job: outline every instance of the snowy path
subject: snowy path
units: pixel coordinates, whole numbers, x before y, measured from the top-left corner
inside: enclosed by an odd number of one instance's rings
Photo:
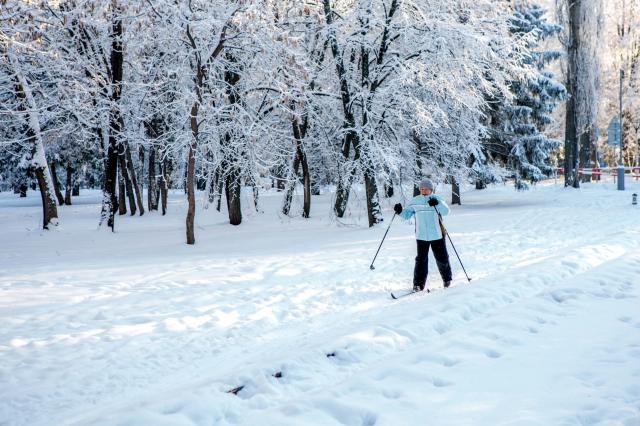
[[[521,195],[506,187],[467,193],[446,224],[474,282],[468,285],[450,249],[457,287],[391,302],[388,292],[409,287],[415,249],[411,224],[395,224],[372,273],[367,267],[385,228],[340,227],[322,220],[273,223],[273,216],[253,215],[239,228],[228,227],[217,213],[200,211],[199,243],[195,248],[182,245],[181,211],[169,217],[125,218],[117,236],[95,231],[96,205],[74,205],[65,228],[50,235],[25,229],[39,216],[36,207],[18,207],[0,198],[3,234],[10,236],[0,255],[0,424],[510,424],[640,424],[640,209],[632,209],[625,194],[595,185],[574,193],[551,185]],[[280,198],[264,198],[266,212],[275,210]],[[236,397],[224,392],[238,385],[246,386]],[[430,286],[439,287],[439,279],[430,274]],[[271,376],[281,370],[282,379]]]

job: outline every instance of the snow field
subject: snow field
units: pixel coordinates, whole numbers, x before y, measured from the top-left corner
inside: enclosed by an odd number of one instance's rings
[[[174,193],[169,216],[120,217],[116,236],[96,229],[99,194],[85,194],[78,204],[61,211],[61,229],[48,233],[37,230],[40,212],[36,197],[21,201],[6,193],[0,196],[0,228],[8,237],[0,252],[0,424],[254,425],[536,424],[640,424],[640,209],[630,206],[630,190],[621,193],[608,184],[588,185],[577,191],[546,184],[524,194],[502,187],[463,193],[463,206],[455,206],[446,223],[473,283],[467,283],[451,248],[455,288],[392,301],[388,293],[410,287],[415,249],[412,224],[394,222],[372,272],[367,268],[387,225],[368,230],[364,225],[344,226],[320,217],[330,207],[330,194],[315,198],[311,221],[275,217],[281,194],[263,196],[263,214],[248,212],[245,223],[236,229],[225,224],[225,216],[214,211],[197,211],[197,246],[187,248],[183,242],[184,200]],[[428,287],[442,286],[432,258]],[[226,391],[244,385],[236,396]]]

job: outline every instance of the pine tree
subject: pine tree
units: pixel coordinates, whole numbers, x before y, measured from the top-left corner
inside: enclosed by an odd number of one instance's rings
[[[567,98],[566,87],[556,80],[553,73],[545,69],[549,63],[560,58],[561,54],[558,50],[537,50],[544,40],[557,34],[563,29],[558,25],[547,22],[544,9],[537,5],[517,6],[511,20],[511,32],[514,36],[523,38],[528,52],[522,57],[523,65],[530,70],[530,74],[523,80],[515,80],[511,82],[512,99],[490,99],[490,104],[495,106],[489,111],[490,121],[485,156],[497,161],[507,168],[515,180],[516,190],[528,189],[527,180],[533,183],[540,181],[550,174],[553,170],[549,164],[550,155],[560,147],[560,141],[547,137],[543,132],[545,127],[552,121],[551,114],[558,104]],[[492,167],[479,167],[479,179],[487,184],[500,178],[495,172],[487,173]]]

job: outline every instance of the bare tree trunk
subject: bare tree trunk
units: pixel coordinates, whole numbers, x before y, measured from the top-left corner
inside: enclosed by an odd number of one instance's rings
[[[194,144],[193,142],[189,148],[188,158],[187,177],[186,187],[188,203],[188,207],[186,221],[186,226],[187,244],[195,244],[194,224],[195,214],[195,201],[194,184],[195,162]],[[192,115],[192,130],[193,128],[193,122],[197,117]]]
[[[385,198],[392,198],[394,194],[394,187],[393,183],[389,181],[384,186],[384,190]]]
[[[43,210],[43,229],[49,229],[49,225],[57,226],[57,208],[56,201],[52,192],[54,186],[47,161],[43,143],[37,105],[32,93],[29,83],[11,49],[9,47],[8,56],[16,76],[16,91],[18,96],[25,100],[29,108],[28,119],[29,126],[28,135],[28,140],[32,142],[31,153],[31,162],[30,167],[34,170],[40,191],[41,195]]]
[[[187,172],[185,189],[187,192],[188,207],[186,219],[186,230],[187,244],[195,244],[194,224],[195,214],[195,194],[194,185],[195,163],[195,150],[197,146],[199,131],[198,114],[200,102],[198,95],[198,100],[192,105],[190,117],[190,123],[192,135],[192,140],[189,149],[187,163]],[[199,95],[202,82],[202,78],[201,74],[202,70],[198,64],[198,72],[197,76],[199,84],[196,89]]]
[[[575,102],[572,95],[567,101],[566,106],[565,135],[564,162],[565,186],[579,187],[578,170],[578,158],[577,154],[578,148],[578,141],[576,125],[575,108]],[[569,81],[570,84],[575,82]]]
[[[162,215],[165,215],[167,210],[168,193],[168,189],[170,184],[170,178],[172,170],[171,160],[164,158],[161,163],[160,194],[162,211]]]
[[[351,187],[356,176],[357,170],[355,164],[349,164],[350,169],[345,171],[345,177],[339,177],[336,190],[336,200],[334,206],[334,211],[337,217],[342,218],[345,214],[350,194]],[[347,149],[350,144],[351,137],[346,134],[344,145]],[[347,151],[347,157],[343,157],[348,161],[348,148]]]
[[[234,166],[226,178],[226,195],[230,224],[235,225],[240,225],[242,221],[241,202],[241,192],[240,171]]]
[[[187,244],[195,244],[194,224],[195,214],[195,198],[194,185],[195,163],[195,151],[198,145],[199,131],[199,127],[198,118],[199,108],[202,103],[202,95],[201,91],[204,82],[206,70],[211,61],[219,55],[223,48],[226,37],[226,23],[221,32],[218,44],[209,57],[203,58],[200,53],[196,42],[191,33],[189,24],[187,24],[185,29],[186,35],[194,52],[193,65],[195,73],[194,78],[196,99],[191,107],[190,116],[190,126],[192,134],[192,139],[190,143],[186,171],[186,175],[185,190],[187,194],[188,206],[186,221],[186,230]]]
[[[365,170],[364,174],[365,182],[365,189],[367,201],[368,223],[370,227],[382,221],[381,216],[381,212],[377,187],[375,171],[373,166],[367,161],[368,166]]]
[[[115,194],[116,188],[118,156],[118,142],[116,138],[123,127],[123,122],[119,107],[119,102],[121,95],[123,72],[123,57],[122,38],[123,32],[122,21],[119,15],[120,12],[117,7],[113,9],[111,41],[111,49],[110,60],[112,89],[111,96],[111,100],[114,106],[109,113],[109,141],[106,165],[103,197],[101,219],[101,225],[106,217],[107,223],[113,232],[115,224],[115,212],[118,207],[118,203]]]
[[[140,145],[138,149],[138,157],[140,165],[139,172],[140,172],[139,176],[141,177],[140,182],[140,186],[142,194],[143,194],[144,190],[145,165],[146,155],[144,146]],[[150,207],[149,210],[151,210]]]
[[[235,151],[235,149],[226,154],[229,172],[226,176],[226,191],[229,220],[231,225],[240,225],[242,221],[241,200],[242,173],[238,165],[243,153]],[[237,61],[231,53],[226,53],[226,59],[231,65],[227,66],[224,73],[224,79],[227,84],[226,92],[228,97],[230,106],[234,108],[242,102],[240,95],[237,90],[237,85],[241,77],[233,66]],[[231,146],[233,135],[227,132],[224,138],[224,142],[227,147]]]
[[[115,212],[120,208],[116,192],[116,188],[118,184],[118,162],[117,143],[113,134],[109,134],[109,144],[107,150],[107,154],[105,174],[103,187],[104,187],[103,193],[102,210],[100,223],[102,224],[106,218],[108,228],[109,226],[114,232],[115,228]]]
[[[124,215],[127,213],[126,202],[126,192],[124,180],[122,176],[122,168],[120,168],[118,175],[118,210],[120,215]]]
[[[188,177],[188,157],[187,160],[184,166],[183,171],[183,189],[186,196],[188,193],[187,183]]]
[[[303,189],[303,218],[309,218],[310,214],[311,196],[311,177],[308,162],[307,154],[303,144],[303,141],[306,135],[308,127],[308,117],[306,114],[300,124],[300,118],[296,117],[293,121],[293,132],[296,143],[296,160],[294,163],[294,176],[297,176],[299,165],[302,169]],[[292,185],[296,186],[297,178]]]
[[[118,157],[120,172],[121,181],[123,182],[129,203],[129,207],[131,215],[135,215],[136,211],[136,206],[135,197],[131,180],[129,176],[124,153],[124,145],[120,143]]]
[[[71,205],[72,203],[71,198],[73,183],[73,175],[74,169],[67,165],[66,172],[65,198],[64,201],[66,205]]]
[[[195,150],[197,149],[199,138],[199,124],[198,120],[199,108],[202,103],[202,95],[201,91],[204,82],[207,63],[218,55],[222,49],[225,32],[224,28],[221,33],[221,37],[218,46],[207,60],[203,63],[200,54],[194,54],[194,60],[193,64],[195,72],[194,78],[196,98],[191,108],[190,115],[190,126],[192,134],[187,161],[185,190],[187,194],[188,206],[186,221],[186,230],[187,244],[195,244],[194,224],[195,216],[195,194],[194,186],[195,164]],[[189,25],[186,25],[186,34],[194,51],[197,51],[198,47],[191,33]]]
[[[282,213],[287,216],[289,215],[293,197],[294,192],[297,185],[299,164],[300,164],[299,157],[296,152],[293,163],[290,179],[288,187],[286,191],[282,209]]]
[[[272,184],[272,188],[274,188],[278,191],[282,191],[286,189],[286,177],[284,171],[287,167],[279,161],[277,165],[272,168],[272,179],[271,177]]]
[[[592,142],[591,138],[592,131],[588,130],[581,135],[580,150],[580,167],[584,169],[592,167],[591,159],[594,158],[593,151],[594,151]],[[582,172],[581,181],[584,182],[590,182],[592,175],[587,173]]]
[[[367,155],[361,155],[361,151],[366,150],[368,145],[360,146],[360,143],[353,146],[364,167],[364,174],[367,203],[368,221],[370,227],[382,221],[382,217],[377,186],[375,166]],[[364,42],[361,46],[361,88],[368,93],[363,103],[362,116],[362,128],[367,129],[369,122],[369,111],[374,93],[376,89],[376,81],[371,82],[369,49]],[[383,57],[387,47],[386,42],[390,20],[396,9],[397,0],[392,0],[390,9],[387,18],[386,26],[382,38],[382,44],[378,53],[379,57]],[[370,10],[361,17],[361,33],[364,41],[370,30],[369,25],[369,18]],[[372,136],[367,134],[367,138],[372,141]]]
[[[225,181],[221,172],[217,174],[216,181],[216,191],[218,199],[216,209],[219,213],[221,210],[222,192],[223,192]]]
[[[579,187],[578,165],[579,161],[579,142],[577,112],[577,105],[578,81],[577,77],[579,64],[580,34],[580,21],[582,2],[581,0],[569,0],[569,30],[570,43],[568,47],[567,64],[567,88],[570,94],[566,104],[565,131],[564,169],[565,177],[565,186]]]
[[[300,152],[303,177],[303,215],[302,213],[303,218],[310,218],[311,192],[311,178],[306,153]]]
[[[207,191],[208,200],[208,204],[212,204],[215,202],[216,188],[218,176],[218,171],[216,168],[216,170],[213,174],[209,173],[208,176],[206,189]]]
[[[422,171],[421,150],[421,146],[420,139],[416,133],[413,133],[412,137],[414,142],[416,146],[416,168],[418,172],[417,178],[420,179],[422,178]],[[413,190],[413,195],[414,197],[420,194],[418,183],[414,181]]]
[[[44,210],[43,221],[43,229],[49,229],[50,224],[57,225],[57,209],[55,201],[50,193],[49,187],[51,176],[47,173],[49,168],[37,168],[34,170],[40,191]]]
[[[142,216],[144,213],[144,208],[142,198],[141,190],[138,184],[137,175],[133,161],[130,147],[127,141],[124,142],[125,154],[125,159],[129,177],[131,182],[132,190],[135,196],[139,211],[139,215]],[[132,210],[132,216],[134,213]]]
[[[149,148],[148,171],[148,207],[149,211],[158,210],[157,186],[156,171],[155,148],[151,147]]]
[[[254,182],[252,186],[252,190],[254,203],[254,207],[256,211],[256,212],[260,212],[259,205],[259,189],[258,185]]]
[[[452,189],[452,205],[457,204],[457,205],[461,205],[460,189],[460,186],[457,180],[452,175],[451,179]]]
[[[60,183],[57,174],[57,164],[55,160],[51,162],[50,169],[52,180],[55,195],[58,201],[58,205],[64,205],[65,201],[61,192],[60,187]]]
[[[579,162],[578,179],[583,183],[589,182],[591,178],[590,174],[584,172],[585,168],[589,168],[591,154],[590,131],[588,130],[582,133],[579,137],[579,154],[578,152]],[[582,175],[580,173],[580,169],[583,169]]]
[[[325,18],[326,22],[330,29],[328,33],[328,38],[336,68],[336,72],[340,82],[340,91],[344,116],[343,127],[346,131],[344,138],[342,150],[343,158],[348,161],[350,152],[351,145],[357,145],[358,141],[358,136],[353,129],[355,128],[355,120],[353,115],[351,101],[352,97],[348,86],[347,77],[342,55],[333,26],[334,26],[333,12],[330,4],[330,0],[323,0]],[[346,210],[347,205],[355,170],[346,171],[346,177],[339,179],[336,191],[336,200],[334,208],[337,217],[342,218]]]

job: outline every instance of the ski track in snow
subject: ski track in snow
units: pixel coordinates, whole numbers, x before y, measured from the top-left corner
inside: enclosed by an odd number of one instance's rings
[[[341,227],[321,220],[269,223],[275,219],[252,214],[240,228],[225,227],[221,214],[201,211],[196,248],[182,247],[182,204],[174,201],[171,217],[122,218],[121,230],[115,236],[94,230],[98,207],[89,201],[68,213],[79,225],[47,234],[28,228],[39,220],[38,207],[21,208],[4,193],[0,201],[3,234],[9,234],[8,245],[1,248],[0,285],[0,425],[77,424],[176,425],[233,424],[324,425],[493,424],[640,425],[640,210],[627,205],[627,193],[618,193],[610,186],[588,186],[576,192],[546,185],[523,195],[505,187],[466,193],[445,222],[473,281],[468,284],[450,247],[455,286],[450,289],[391,301],[388,292],[410,287],[415,245],[410,224],[395,223],[372,272],[367,267],[385,228]],[[279,195],[263,198],[265,211],[278,209]],[[428,287],[441,286],[432,258]],[[313,205],[319,212],[332,201],[326,196]],[[236,396],[225,391],[244,385]],[[162,223],[175,228],[162,232]]]

